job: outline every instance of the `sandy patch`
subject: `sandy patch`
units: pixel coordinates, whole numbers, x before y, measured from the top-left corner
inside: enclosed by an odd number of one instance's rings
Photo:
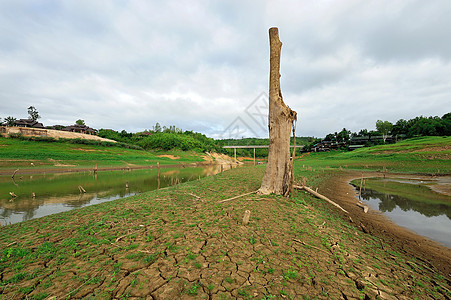
[[[225,165],[238,163],[241,164],[243,163],[238,161],[236,163],[234,159],[234,158],[224,154],[215,153],[211,152],[206,152],[204,156],[201,157],[205,160],[205,161],[219,164],[223,164]]]
[[[56,160],[49,158],[48,161],[49,161],[56,167],[73,167],[77,165],[66,164],[62,164]]]
[[[77,148],[73,148],[73,150],[81,151],[86,152],[97,152],[97,151],[101,152],[104,150],[92,149],[87,149]]]
[[[180,156],[176,156],[167,154],[163,155],[157,155],[157,157],[161,157],[168,158],[173,160],[180,159]]]

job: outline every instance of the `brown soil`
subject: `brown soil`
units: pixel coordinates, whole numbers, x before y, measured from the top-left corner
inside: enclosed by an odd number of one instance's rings
[[[402,153],[406,153],[419,152],[417,153],[426,152],[437,152],[434,154],[438,157],[447,157],[450,155],[444,152],[451,150],[451,146],[447,145],[442,145],[444,146],[424,146],[420,149],[408,150],[398,150],[400,149],[394,150],[389,149],[387,150],[383,150],[372,152],[375,154],[379,154]]]
[[[413,150],[413,152],[429,152],[427,151],[436,152],[441,152],[449,150],[451,150],[451,145],[442,145],[444,146],[434,147],[426,147],[421,149]]]
[[[0,249],[5,249],[0,266],[0,293],[6,299],[58,298],[125,299],[418,299],[448,299],[450,282],[436,276],[450,271],[439,264],[449,265],[449,255],[447,261],[435,244],[388,225],[386,219],[372,211],[365,215],[355,205],[354,192],[347,182],[362,173],[343,173],[329,179],[319,191],[339,203],[349,211],[355,224],[364,223],[370,234],[350,225],[347,215],[342,221],[337,210],[326,202],[297,191],[289,199],[274,195],[264,196],[252,194],[221,203],[218,202],[259,189],[264,168],[252,168],[238,168],[201,180],[136,196],[0,228]],[[250,211],[250,222],[246,225],[241,224],[246,209]],[[415,246],[415,241],[431,247]]]
[[[363,177],[361,172],[344,172],[339,176],[334,176],[325,182],[324,186],[320,187],[319,192],[333,199],[349,212],[354,223],[358,225],[363,224],[366,229],[372,234],[378,236],[383,237],[386,242],[394,247],[399,249],[407,255],[418,258],[428,263],[432,268],[437,270],[446,275],[451,279],[451,249],[427,238],[419,235],[403,227],[397,225],[379,212],[370,208],[367,214],[363,212],[362,208],[356,205],[357,201],[357,194],[355,190],[349,183],[351,180]],[[364,177],[374,177],[383,176],[379,173],[368,172],[363,174]]]

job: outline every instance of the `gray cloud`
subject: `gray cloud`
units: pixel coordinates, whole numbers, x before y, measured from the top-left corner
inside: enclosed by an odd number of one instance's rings
[[[373,129],[376,119],[386,119],[393,122],[401,118],[407,119],[420,115],[442,115],[449,112],[451,85],[447,79],[451,76],[451,40],[446,36],[450,23],[451,2],[443,0],[430,2],[416,1],[299,1],[229,1],[225,2],[139,1],[110,2],[75,1],[53,2],[37,1],[1,1],[0,9],[0,117],[12,116],[22,118],[27,116],[26,108],[33,104],[40,113],[44,124],[70,124],[81,117],[92,127],[136,131],[152,127],[156,122],[202,132],[217,137],[238,117],[243,115],[247,106],[261,93],[268,90],[269,57],[268,27],[278,26],[282,43],[281,80],[285,102],[299,112],[298,134],[320,136],[346,127],[354,131],[364,128]]]

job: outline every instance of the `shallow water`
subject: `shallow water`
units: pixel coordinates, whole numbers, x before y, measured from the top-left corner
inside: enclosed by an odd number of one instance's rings
[[[366,189],[368,190],[362,192],[362,201],[366,203],[371,207],[380,211],[392,220],[399,225],[407,228],[419,234],[430,238],[448,247],[451,247],[451,201],[447,203],[432,203],[425,201],[424,202],[399,196]],[[405,184],[412,184],[412,182],[405,182]]]
[[[117,199],[130,196],[144,192],[166,187],[181,182],[193,180],[220,172],[222,168],[217,164],[203,167],[180,168],[162,168],[159,175],[158,169],[108,171],[98,172],[62,173],[27,175],[12,180],[10,176],[0,176],[0,225],[12,224],[44,216]],[[18,197],[12,198],[8,192],[12,192]],[[81,192],[80,185],[87,193]],[[36,197],[31,197],[33,192]]]

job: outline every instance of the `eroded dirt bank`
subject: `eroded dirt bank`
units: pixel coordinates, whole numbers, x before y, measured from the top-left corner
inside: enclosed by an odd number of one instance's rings
[[[360,172],[345,171],[341,171],[341,173],[327,178],[322,184],[319,191],[330,198],[335,200],[349,212],[354,223],[358,226],[362,223],[367,230],[373,235],[382,237],[386,242],[410,256],[415,257],[426,262],[431,268],[444,274],[451,280],[451,248],[442,245],[425,237],[419,235],[403,227],[397,225],[379,211],[370,208],[367,214],[363,212],[362,208],[356,205],[357,201],[357,194],[355,190],[349,183],[351,180],[363,177],[379,177],[383,175],[377,172],[368,172],[364,173]],[[447,193],[446,188],[442,192]],[[405,176],[395,174],[394,176]]]

